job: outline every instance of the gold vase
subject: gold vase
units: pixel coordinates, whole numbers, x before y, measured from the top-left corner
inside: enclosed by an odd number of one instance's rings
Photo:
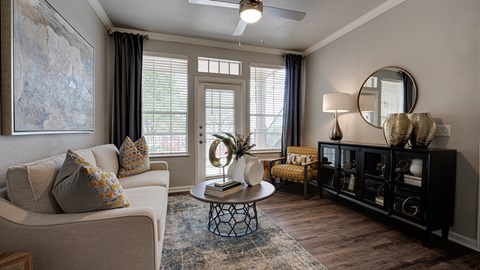
[[[433,139],[436,132],[436,124],[432,118],[430,113],[413,113],[409,114],[409,118],[412,124],[412,133],[410,139],[410,143],[413,148],[427,148]]]
[[[386,119],[383,125],[384,136],[388,146],[392,147],[396,147],[403,148],[407,143],[409,139],[412,132],[412,125],[407,113],[394,113],[392,114],[388,114]]]

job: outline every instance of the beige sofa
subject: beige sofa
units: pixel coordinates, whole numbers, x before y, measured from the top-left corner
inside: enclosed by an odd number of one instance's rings
[[[152,162],[150,171],[119,180],[131,202],[131,207],[75,214],[63,214],[50,191],[56,175],[64,160],[65,154],[56,156],[8,168],[7,176],[7,187],[0,190],[0,252],[28,251],[33,253],[35,270],[86,269],[90,270],[101,269],[159,269],[163,243],[168,196],[169,180],[168,166],[166,162]],[[102,145],[91,148],[75,151],[89,162],[109,171],[118,172],[118,149],[113,145]]]

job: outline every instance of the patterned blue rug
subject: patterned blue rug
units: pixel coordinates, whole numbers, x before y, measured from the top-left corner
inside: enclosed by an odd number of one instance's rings
[[[197,200],[187,195],[170,197],[167,215],[167,220],[161,269],[213,269],[217,270],[240,269],[322,269],[326,268],[269,218],[262,210],[257,207],[258,212],[259,226],[258,231],[243,237],[220,237],[208,231],[207,227],[209,204]]]

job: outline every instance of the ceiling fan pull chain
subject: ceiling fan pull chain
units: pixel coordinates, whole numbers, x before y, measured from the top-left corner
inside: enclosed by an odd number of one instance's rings
[[[262,15],[261,22],[261,43],[263,46],[264,42],[264,19]]]

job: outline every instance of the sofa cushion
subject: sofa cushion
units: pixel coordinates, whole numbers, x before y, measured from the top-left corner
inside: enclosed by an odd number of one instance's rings
[[[169,170],[151,170],[137,175],[133,175],[128,177],[122,178],[118,178],[123,188],[127,189],[148,186],[162,186],[168,189],[169,187]]]
[[[149,186],[147,187],[141,187],[126,189],[124,190],[131,202],[131,207],[149,207],[154,209],[156,215],[159,240],[162,235],[162,230],[164,230],[167,207],[166,201],[168,201],[168,193],[166,188],[162,186]]]
[[[147,142],[144,136],[143,136],[134,143],[127,135],[119,150],[119,160],[120,166],[118,174],[119,178],[134,175],[150,170],[150,167]]]
[[[10,167],[7,171],[7,187],[9,197],[12,203],[28,211],[43,213],[60,213],[62,212],[51,192],[57,172],[62,165],[65,158],[65,153],[48,158]],[[92,152],[87,149],[76,152],[92,165],[96,165]]]
[[[105,170],[110,171],[116,174],[118,174],[119,166],[118,154],[118,150],[116,146],[112,144],[108,144],[104,145],[101,145],[90,148],[92,152],[96,162],[96,166],[97,166]]]

